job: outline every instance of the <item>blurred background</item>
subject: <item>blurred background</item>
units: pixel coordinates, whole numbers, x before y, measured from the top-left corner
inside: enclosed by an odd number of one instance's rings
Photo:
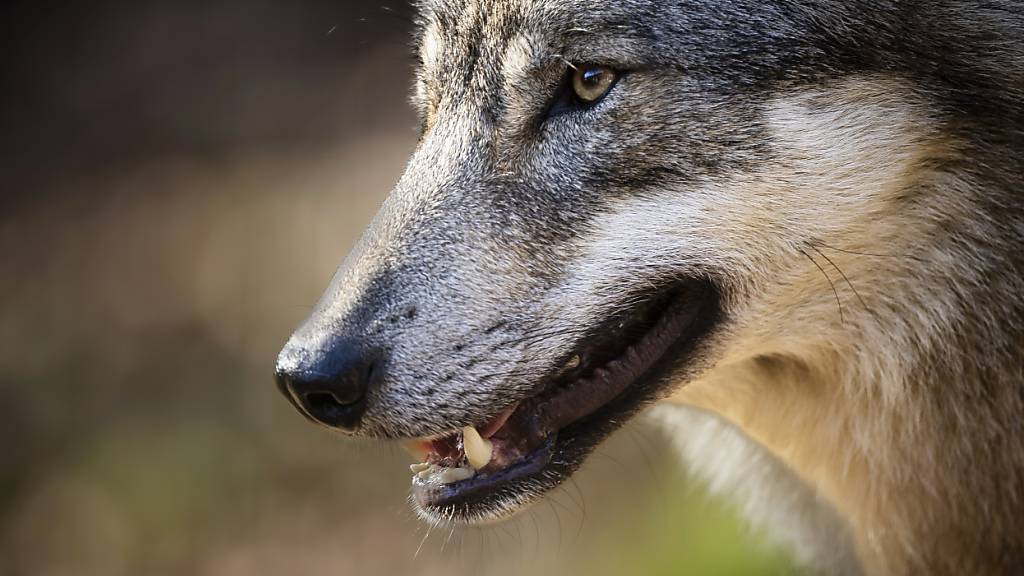
[[[409,107],[411,9],[404,4],[381,5],[379,1],[141,0],[132,3],[96,0],[53,7],[40,3],[5,3],[3,141],[0,204],[0,423],[5,441],[0,468],[0,575],[52,576],[330,574],[785,574],[791,569],[679,468],[656,429],[638,421],[601,448],[572,483],[518,519],[498,526],[430,532],[413,517],[406,502],[410,459],[392,445],[344,440],[306,423],[277,394],[270,375],[278,348],[309,309],[398,176],[415,141],[415,119]]]

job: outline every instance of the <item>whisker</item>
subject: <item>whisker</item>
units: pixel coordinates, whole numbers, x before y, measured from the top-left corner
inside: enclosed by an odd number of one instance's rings
[[[827,280],[834,294],[838,306],[841,324],[845,324],[845,320],[840,297],[833,282],[825,270],[806,252],[802,249],[798,249],[800,253],[801,253],[811,261],[819,270]]]
[[[564,531],[560,514],[554,504],[555,500],[551,497],[546,497],[545,501],[555,516],[557,525],[556,532],[556,553],[560,555],[562,546],[562,535]]]
[[[580,525],[577,534],[578,539],[582,533],[587,517],[587,511],[585,498],[582,490],[576,480],[574,476],[570,476],[569,479],[571,483],[579,494],[579,499],[581,511],[582,512]]]
[[[430,522],[427,527],[427,531],[425,535],[421,541],[413,557],[414,560],[417,559],[423,547],[430,535],[434,525],[434,523]]]
[[[903,258],[919,262],[926,262],[926,260],[915,256],[903,254],[885,254],[861,252],[834,247],[824,243],[819,240],[808,243],[810,244],[838,252],[854,255],[883,258]]]
[[[570,68],[575,71],[578,71],[578,67],[571,62],[565,58],[560,54],[554,54],[551,58],[560,60],[564,63]]]
[[[535,517],[535,513],[531,510],[529,514],[534,527],[535,537],[535,544],[532,559],[535,562],[540,552],[541,535],[539,525]]]
[[[636,425],[632,423],[624,427],[628,432],[628,436],[637,448],[643,458],[647,468],[653,478],[658,478],[658,472],[647,446],[642,442],[637,439],[638,430],[636,429]]]
[[[442,544],[441,553],[444,553],[446,547],[451,540],[455,532],[457,525],[454,521],[454,517],[455,513],[453,507],[451,514],[451,519],[452,527],[450,532],[448,536]]]
[[[851,289],[866,311],[872,315],[876,320],[880,320],[873,310],[868,306],[855,287],[844,272],[837,266],[833,260],[812,245],[811,248],[828,262],[842,277],[846,283]]]

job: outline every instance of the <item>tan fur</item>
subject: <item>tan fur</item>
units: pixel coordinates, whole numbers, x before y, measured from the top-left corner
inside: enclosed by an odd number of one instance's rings
[[[927,160],[954,152],[916,112],[913,97],[899,84],[869,78],[820,94],[803,95],[773,103],[774,136],[790,154],[792,172],[767,174],[747,186],[779,187],[778,193],[800,211],[800,196],[808,197],[807,206],[820,206],[820,197],[836,196],[835,206],[803,222],[825,245],[842,247],[843,252],[825,248],[806,250],[806,265],[787,274],[750,289],[757,294],[728,339],[724,358],[702,378],[680,389],[669,401],[718,414],[783,462],[839,512],[850,528],[865,571],[880,574],[914,573],[924,558],[935,558],[938,549],[955,564],[965,527],[943,526],[956,503],[947,498],[969,498],[960,478],[935,460],[943,446],[957,444],[957,425],[945,425],[920,396],[921,391],[958,387],[960,382],[922,382],[915,370],[940,343],[931,340],[961,320],[943,276],[961,272],[952,254],[928,253],[925,242],[945,220],[959,218],[969,209],[959,189],[967,184],[953,180],[934,182]],[[932,216],[901,219],[874,217],[873,212],[887,209],[889,200],[916,186],[943,186]],[[745,214],[751,228],[778,221],[780,214]],[[843,311],[838,313],[833,284]],[[867,282],[861,278],[892,279]]]

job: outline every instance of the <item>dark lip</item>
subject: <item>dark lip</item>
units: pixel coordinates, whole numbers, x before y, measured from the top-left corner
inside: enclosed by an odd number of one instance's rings
[[[662,314],[682,316],[684,326],[657,358],[651,363],[616,396],[592,412],[551,433],[541,445],[506,469],[452,484],[438,486],[414,479],[412,496],[422,510],[453,521],[469,523],[494,517],[500,512],[509,511],[509,503],[534,498],[555,487],[576,470],[593,448],[645,406],[660,397],[668,387],[665,377],[676,367],[690,363],[696,346],[719,320],[719,294],[712,283],[705,281],[695,281],[675,289],[675,295]]]
[[[492,504],[507,494],[501,491],[501,486],[514,491],[515,482],[523,481],[542,472],[551,462],[557,446],[557,433],[546,439],[544,443],[524,458],[509,467],[483,477],[478,476],[458,483],[436,486],[414,477],[413,482],[413,496],[419,506],[425,509],[440,508],[460,511],[464,515],[474,508],[483,505]]]

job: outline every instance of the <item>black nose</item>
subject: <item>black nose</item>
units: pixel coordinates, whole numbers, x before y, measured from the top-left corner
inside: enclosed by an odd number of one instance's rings
[[[305,415],[317,422],[348,432],[356,431],[365,412],[367,393],[379,371],[380,357],[376,351],[363,348],[357,344],[346,343],[335,347],[327,352],[311,353],[286,348],[282,353],[276,373],[278,386],[282,393]]]

